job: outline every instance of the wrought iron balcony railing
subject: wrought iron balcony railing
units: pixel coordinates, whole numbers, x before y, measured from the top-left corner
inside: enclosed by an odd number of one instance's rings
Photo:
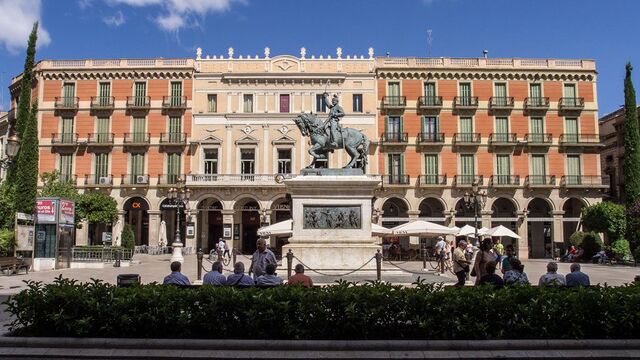
[[[111,96],[93,96],[95,97],[91,97],[91,109],[94,110],[113,110],[115,105],[115,97]]]
[[[526,133],[524,139],[530,146],[533,145],[550,145],[552,142],[552,134],[548,133]]]
[[[457,96],[455,97],[454,98],[454,107],[460,109],[470,109],[477,108],[478,106],[478,97],[476,96]]]
[[[524,101],[524,107],[528,110],[544,110],[548,109],[550,105],[549,98],[550,97],[527,97]]]
[[[556,184],[556,176],[552,175],[528,175],[525,179],[525,185],[528,187],[554,187]]]
[[[386,132],[381,135],[381,139],[382,143],[407,143],[408,141],[408,133],[392,132]]]
[[[186,184],[189,186],[201,186],[205,187],[218,186],[245,186],[249,185],[258,186],[266,186],[270,187],[275,186],[284,186],[284,184],[276,182],[276,175],[271,174],[267,175],[261,174],[186,174]]]
[[[493,109],[512,109],[514,106],[514,97],[490,97],[489,106]]]
[[[584,98],[582,97],[561,97],[558,106],[560,110],[582,110],[584,107]]]
[[[121,181],[121,186],[126,187],[132,187],[145,186],[145,187],[149,185],[150,179],[148,174],[143,174],[132,173],[128,174],[122,174]]]
[[[489,186],[494,187],[518,187],[520,184],[520,175],[492,175],[489,182]]]
[[[560,135],[559,142],[560,144],[566,146],[576,145],[579,146],[590,145],[594,145],[598,146],[601,145],[600,138],[597,134],[581,134],[569,133],[565,133]]]
[[[161,133],[160,139],[160,143],[166,145],[185,145],[187,142],[187,133],[177,132],[173,133]]]
[[[406,96],[384,96],[382,99],[382,107],[386,109],[398,109],[405,108],[406,106]]]
[[[114,141],[114,134],[112,133],[89,133],[88,136],[87,141],[87,145],[94,146],[102,146],[113,145]]]
[[[185,179],[185,175],[183,174],[159,174],[158,176],[158,180],[157,184],[159,187],[176,185],[178,183],[178,179]]]
[[[132,146],[136,145],[145,146],[149,144],[150,142],[150,133],[140,132],[137,132],[133,133],[125,133],[124,136],[123,142],[125,145]]]
[[[66,110],[67,111],[74,111],[78,110],[79,106],[79,98],[77,97],[55,97],[55,102],[54,104],[55,110],[62,111]]]
[[[447,185],[447,178],[446,174],[442,175],[436,174],[424,174],[419,177],[418,181],[418,185],[424,187],[439,187]]]
[[[453,139],[453,143],[456,144],[473,144],[475,145],[480,143],[481,142],[481,138],[480,133],[455,133]]]
[[[113,184],[113,175],[109,174],[89,174],[85,176],[85,186],[100,187],[111,187]]]
[[[126,105],[127,109],[132,110],[148,110],[150,107],[150,96],[128,96]]]
[[[455,175],[454,178],[454,185],[457,186],[470,186],[476,183],[480,186],[484,185],[483,184],[483,176],[481,175],[468,175],[464,174],[462,175]]]
[[[410,183],[410,177],[409,175],[401,174],[384,174],[386,175],[382,175],[383,186],[384,185],[409,185]]]
[[[514,133],[491,133],[489,137],[489,144],[494,145],[513,145],[517,143],[517,135]]]
[[[52,133],[51,144],[55,146],[76,146],[78,143],[78,139],[79,135],[76,133]]]
[[[560,186],[568,188],[574,187],[576,188],[580,188],[601,187],[608,188],[610,183],[610,179],[608,176],[590,175],[565,175],[561,177]]]
[[[422,132],[417,135],[417,143],[420,144],[437,144],[444,143],[445,139],[444,133],[428,132]]]
[[[418,99],[418,108],[423,109],[438,109],[442,107],[442,96],[420,96]]]
[[[185,96],[164,96],[162,105],[163,109],[186,109],[187,107],[187,97]]]

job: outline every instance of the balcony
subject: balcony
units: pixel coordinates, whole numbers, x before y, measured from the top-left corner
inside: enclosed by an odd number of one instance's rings
[[[556,186],[556,176],[552,175],[528,175],[525,179],[525,186],[529,188],[552,188]]]
[[[406,96],[384,96],[382,99],[382,105],[383,109],[404,109],[406,106]]]
[[[77,185],[77,175],[73,174],[58,174],[58,181],[61,183],[69,184],[75,186]]]
[[[491,133],[489,137],[489,144],[493,146],[513,146],[517,144],[517,135],[514,133]]]
[[[420,96],[418,99],[418,108],[422,110],[426,110],[441,109],[442,107],[442,96]]]
[[[462,96],[458,96],[454,97],[454,108],[458,109],[459,110],[467,110],[476,109],[478,106],[478,97],[472,96],[460,97]]]
[[[598,147],[602,146],[599,135],[593,134],[569,134],[565,133],[560,135],[559,142],[560,145],[566,147],[586,147]]]
[[[562,97],[559,101],[558,107],[560,111],[581,111],[584,107],[584,98],[580,97],[570,98],[572,97]]]
[[[73,147],[78,145],[78,139],[79,135],[76,133],[52,133],[51,142],[52,146],[60,147],[65,146],[69,147]]]
[[[527,97],[524,101],[524,106],[526,110],[531,111],[544,111],[548,110],[550,105],[549,98],[550,97]]]
[[[187,97],[185,96],[164,96],[162,106],[163,110],[185,110],[187,107]]]
[[[121,181],[121,187],[133,187],[131,188],[140,187],[149,187],[149,179],[150,179],[148,174],[122,174]]]
[[[469,145],[476,146],[480,144],[481,140],[481,138],[480,133],[455,133],[453,139],[453,144],[456,145]]]
[[[588,175],[566,175],[561,177],[560,186],[566,188],[609,188],[610,183],[610,179],[608,176]]]
[[[54,106],[56,111],[69,111],[73,112],[78,110],[79,106],[79,98],[77,97],[55,97],[55,101]]]
[[[259,187],[284,187],[284,183],[277,183],[275,179],[277,175],[271,174],[266,175],[258,174],[188,174],[186,177],[186,185],[191,186],[213,187],[217,186],[222,187],[244,187],[248,186]]]
[[[405,186],[410,185],[410,177],[409,175],[401,174],[384,174],[386,175],[382,175],[382,178],[383,186],[387,185],[388,186]]]
[[[97,96],[95,97],[91,97],[91,110],[96,111],[110,111],[114,109],[115,103],[115,97],[111,96]]]
[[[421,187],[442,187],[446,186],[447,182],[447,176],[445,175],[420,175],[420,176],[418,180],[418,186]]]
[[[381,141],[383,145],[392,145],[397,144],[406,145],[408,142],[408,133],[390,132],[386,132],[382,134],[381,135]]]
[[[185,133],[175,132],[173,133],[161,133],[160,138],[160,143],[161,145],[170,146],[182,146],[186,145],[187,141],[187,134]]]
[[[175,186],[178,182],[178,179],[185,179],[185,175],[183,174],[159,174],[158,177],[157,187],[171,187]]]
[[[127,99],[126,106],[127,110],[134,111],[144,111],[149,110],[150,106],[150,97],[148,96],[128,96]]]
[[[114,142],[114,134],[112,133],[90,133],[89,135],[88,133],[87,144],[89,146],[112,146]]]
[[[432,145],[439,146],[443,144],[445,140],[444,133],[426,132],[422,132],[417,134],[417,144],[423,146],[427,146]]]
[[[514,97],[490,97],[489,104],[490,109],[495,110],[509,110],[513,109],[514,105]]]
[[[514,188],[520,186],[520,175],[492,175],[489,182],[489,187],[500,188]]]
[[[476,183],[480,186],[484,185],[483,184],[483,176],[481,175],[456,175],[454,176],[453,185],[456,187],[470,187],[475,183]]]
[[[531,147],[534,146],[550,146],[552,143],[552,134],[548,133],[528,133],[526,134],[525,135],[524,140],[527,144],[527,145]]]
[[[90,187],[103,188],[107,188],[112,187],[113,183],[113,175],[109,174],[110,175],[96,174],[90,174],[85,176],[85,183],[84,181],[85,186]]]
[[[150,133],[125,133],[124,135],[123,144],[126,146],[148,146],[150,143]]]

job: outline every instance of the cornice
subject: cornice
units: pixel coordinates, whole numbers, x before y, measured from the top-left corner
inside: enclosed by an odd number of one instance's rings
[[[451,80],[517,80],[540,81],[594,81],[596,77],[596,72],[587,73],[574,71],[570,72],[562,71],[563,72],[514,71],[428,71],[402,70],[378,70],[377,74],[379,79],[423,79],[428,80],[432,79]]]
[[[43,71],[38,74],[43,80],[91,80],[128,79],[191,79],[193,76],[193,71],[185,70],[115,70],[111,71],[98,70],[94,71]]]

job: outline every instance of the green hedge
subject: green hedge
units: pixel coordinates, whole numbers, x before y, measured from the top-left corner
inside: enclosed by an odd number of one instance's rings
[[[169,338],[294,339],[517,339],[639,338],[640,334],[640,286],[600,287],[574,289],[526,287],[515,287],[498,290],[487,287],[444,288],[441,284],[419,284],[412,289],[383,283],[356,285],[344,282],[329,287],[309,289],[285,286],[267,289],[202,286],[187,288],[154,284],[125,288],[121,288],[98,281],[83,284],[70,280],[59,278],[54,284],[44,285],[38,282],[28,282],[28,288],[5,302],[15,319],[10,326],[13,335],[26,336]]]

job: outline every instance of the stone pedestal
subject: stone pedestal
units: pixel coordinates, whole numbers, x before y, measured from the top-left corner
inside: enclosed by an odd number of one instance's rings
[[[285,180],[286,191],[291,195],[292,202],[291,206],[293,218],[292,235],[288,244],[283,247],[283,255],[291,249],[296,257],[309,268],[330,273],[342,273],[359,268],[370,260],[381,248],[376,239],[371,236],[372,199],[374,190],[379,186],[380,179],[348,173],[340,175],[339,170],[329,169],[333,172],[320,172]],[[362,269],[376,270],[375,258]],[[294,264],[299,263],[294,258]]]

